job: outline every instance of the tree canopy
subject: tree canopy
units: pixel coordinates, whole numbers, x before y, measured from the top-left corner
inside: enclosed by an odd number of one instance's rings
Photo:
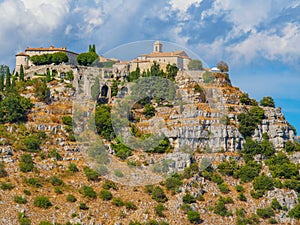
[[[191,70],[202,70],[202,62],[200,60],[194,59],[195,60],[191,60],[188,65],[188,69]]]
[[[223,61],[219,61],[221,62],[218,62],[217,67],[221,72],[228,72],[229,71],[229,67],[227,63]]]
[[[31,62],[36,65],[44,65],[51,64],[53,63],[57,65],[64,62],[68,62],[69,59],[66,53],[62,52],[55,52],[57,53],[49,54],[35,55],[31,57],[30,58]]]
[[[275,107],[275,103],[272,97],[268,96],[267,97],[263,97],[263,99],[261,99],[260,104],[261,106],[266,107],[273,107],[273,108]]]

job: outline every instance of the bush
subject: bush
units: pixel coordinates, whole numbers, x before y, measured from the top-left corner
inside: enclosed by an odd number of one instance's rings
[[[25,183],[31,186],[39,188],[40,187],[42,187],[42,185],[39,180],[38,178],[27,178],[29,179],[25,179]]]
[[[48,197],[42,196],[38,196],[34,198],[34,204],[37,208],[38,207],[46,209],[50,208],[52,205],[52,204],[49,199]]]
[[[150,148],[149,150],[146,150],[146,152],[155,153],[164,153],[171,149],[171,147],[170,142],[168,138],[164,138],[160,143],[159,145],[154,148]]]
[[[77,200],[75,196],[70,194],[66,197],[66,200],[69,202],[76,202]]]
[[[112,181],[108,180],[104,180],[106,181],[102,184],[102,188],[106,190],[112,189],[117,190],[118,190],[118,186]]]
[[[273,107],[273,108],[275,107],[275,103],[272,97],[268,96],[267,97],[263,97],[262,101],[261,99],[260,101],[260,105],[264,107]]]
[[[81,210],[87,210],[90,208],[85,204],[87,203],[80,203],[79,208]]]
[[[196,201],[195,197],[191,195],[188,193],[186,195],[182,197],[183,202],[186,204],[189,204],[197,202]]]
[[[131,210],[136,210],[137,208],[137,207],[134,203],[129,201],[130,202],[125,202],[126,209]]]
[[[98,134],[99,134],[108,140],[112,140],[115,136],[114,130],[111,123],[111,107],[103,104],[101,105],[96,107],[95,116],[95,123]]]
[[[292,218],[300,219],[300,204],[297,205],[292,209],[288,212],[288,216]]]
[[[62,118],[62,122],[66,125],[71,126],[73,125],[73,120],[71,116],[63,116]]]
[[[57,161],[61,161],[63,159],[59,153],[58,154],[57,150],[53,149],[54,150],[51,150],[49,154],[48,155],[48,156],[57,160]]]
[[[61,188],[62,187],[56,186],[54,188],[54,192],[57,194],[63,194],[63,192]]]
[[[112,200],[112,204],[117,206],[118,207],[124,206],[124,204],[125,204],[121,198],[113,198]]]
[[[181,175],[177,174],[176,174],[172,175],[173,176],[167,178],[165,182],[165,187],[166,185],[167,190],[171,190],[173,193],[178,192],[178,191],[180,187],[183,183],[182,184],[182,179]]]
[[[24,147],[24,151],[25,150],[29,152],[38,152],[40,149],[40,145],[42,142],[41,138],[37,135],[30,135],[32,136],[25,137],[23,141],[25,149]]]
[[[90,168],[87,167],[83,169],[84,172],[89,181],[97,181],[99,180],[99,176],[98,172]]]
[[[72,172],[74,173],[79,171],[79,170],[76,165],[75,163],[70,163],[68,169]]]
[[[247,200],[246,196],[242,193],[239,193],[238,198],[241,202],[242,201],[246,202]]]
[[[198,212],[192,211],[188,211],[187,213],[187,217],[190,222],[193,223],[198,223],[200,220],[200,214]]]
[[[259,176],[255,178],[254,178],[253,182],[253,186],[255,190],[273,190],[274,188],[274,186],[273,179],[263,174]]]
[[[258,176],[261,169],[261,165],[253,161],[249,161],[242,167],[240,169],[237,173],[237,175],[241,180],[241,182],[247,182],[251,181],[256,177]]]
[[[79,192],[85,196],[83,197],[91,198],[89,199],[94,199],[98,196],[97,195],[93,188],[88,186],[83,186],[83,187],[79,189]]]
[[[244,187],[240,185],[236,185],[235,188],[237,192],[243,192],[244,191]]]
[[[258,208],[256,211],[256,212],[258,216],[264,219],[272,217],[275,215],[273,209],[270,207],[266,207],[268,208]]]
[[[26,204],[27,202],[26,198],[25,198],[21,196],[14,196],[14,201],[19,204]]]
[[[271,203],[271,208],[274,210],[281,210],[282,208],[282,207],[278,201],[277,199],[273,199]]]
[[[188,65],[188,69],[191,70],[202,70],[202,62],[199,60],[193,59],[195,60],[191,60]]]
[[[33,170],[34,166],[33,159],[32,161],[32,156],[29,154],[22,154],[21,157],[19,165],[20,170],[23,172],[29,172]]]
[[[1,187],[0,188],[3,190],[12,190],[14,187],[11,183],[1,182]]]
[[[155,116],[155,112],[156,112],[155,108],[151,105],[150,104],[146,104],[144,109],[143,114],[147,119],[149,119],[154,116]]]
[[[57,53],[49,54],[35,55],[30,57],[30,61],[35,65],[44,65],[51,64],[53,63],[57,65],[63,62],[68,62],[69,59],[68,58],[67,54],[63,52],[55,52]]]
[[[50,179],[50,183],[54,186],[60,186],[64,184],[62,180],[55,176],[52,176]]]
[[[262,197],[263,197],[264,193],[264,191],[262,190],[258,190],[256,191],[252,190],[251,189],[250,194],[253,198],[258,199]]]
[[[100,191],[100,195],[99,193],[101,199],[105,201],[108,201],[112,199],[113,197],[112,193],[109,191],[104,189]]]
[[[4,162],[0,162],[0,178],[6,177],[8,175],[6,169],[5,171],[5,166]]]
[[[230,192],[230,190],[229,190],[227,185],[224,181],[223,183],[218,185],[218,187],[222,194],[223,192],[225,194]]]
[[[47,221],[42,221],[38,224],[41,225],[53,225],[51,222]]]
[[[231,211],[228,211],[226,207],[226,204],[231,203],[233,203],[233,200],[230,198],[224,198],[220,197],[218,201],[214,207],[213,210],[215,211],[213,212],[221,216],[230,216],[232,215]]]
[[[77,56],[77,59],[76,59],[79,65],[87,66],[91,66],[94,62],[98,62],[96,60],[100,57],[96,54],[98,53],[92,52],[88,52],[86,53],[82,53]]]
[[[48,102],[47,101],[49,100],[50,94],[50,89],[48,88],[46,83],[39,79],[35,81],[33,87],[34,85],[34,96],[40,101]]]
[[[211,181],[212,181],[217,184],[222,184],[224,181],[220,175],[218,173],[214,172],[211,177]]]
[[[158,202],[164,203],[165,202],[168,200],[162,188],[158,186],[155,186],[152,191],[152,198]]]
[[[154,209],[157,216],[158,215],[160,217],[165,217],[165,215],[163,213],[164,209],[165,211],[166,209],[164,205],[160,203],[161,204],[156,205]]]
[[[235,171],[239,170],[237,169],[239,168],[236,160],[228,160],[230,161],[225,161],[221,163],[218,165],[218,169],[222,175],[233,176]]]
[[[203,78],[203,82],[206,83],[213,83],[215,79],[215,77],[211,72],[205,71],[202,76]]]

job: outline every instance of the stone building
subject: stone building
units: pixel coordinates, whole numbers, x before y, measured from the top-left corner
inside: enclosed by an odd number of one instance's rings
[[[173,65],[174,63],[179,69],[183,70],[187,70],[188,68],[188,64],[191,60],[191,59],[187,54],[185,51],[163,52],[163,46],[161,42],[157,41],[156,41],[153,46],[153,52],[152,52],[148,54],[143,54],[139,56],[135,59],[131,61],[127,62],[123,62],[117,63],[113,66],[119,69],[123,68],[124,69],[128,67],[131,71],[135,71],[138,65],[140,69],[139,70],[144,71],[150,68],[154,61],[160,64],[161,69],[165,70],[167,65],[169,64]]]
[[[19,73],[20,67],[22,64],[25,69],[33,65],[31,61],[30,62],[30,57],[32,56],[46,54],[52,54],[57,52],[61,52],[66,53],[69,59],[69,64],[73,64],[73,65],[77,64],[76,57],[77,59],[78,54],[74,52],[67,50],[67,48],[65,47],[59,48],[52,46],[51,46],[48,48],[43,47],[37,48],[33,48],[27,47],[25,50],[25,52],[21,52],[17,54],[16,55],[16,64],[15,71]]]

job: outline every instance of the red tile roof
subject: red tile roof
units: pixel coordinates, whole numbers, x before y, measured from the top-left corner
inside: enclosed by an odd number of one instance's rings
[[[16,54],[16,56],[30,56],[24,52],[19,52],[21,53]]]
[[[67,50],[65,47],[59,48],[52,46],[51,46],[48,48],[43,47],[35,48],[27,47],[25,50],[25,52],[32,51],[59,51],[72,53],[78,55],[78,53],[72,52]]]

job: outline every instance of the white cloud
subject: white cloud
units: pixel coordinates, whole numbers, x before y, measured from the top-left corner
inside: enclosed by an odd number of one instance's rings
[[[170,0],[169,4],[171,5],[171,9],[174,10],[179,11],[179,18],[181,19],[185,19],[185,20],[189,18],[187,14],[187,10],[193,5],[199,6],[200,4],[203,0]]]
[[[296,48],[300,42],[300,28],[298,24],[291,23],[287,23],[282,29],[280,33],[274,33],[272,29],[264,31],[251,33],[249,37],[245,40],[239,43],[227,47],[227,51],[231,53],[236,61],[240,61],[241,57],[247,64],[251,61],[256,58],[263,57],[269,60],[280,60],[289,63],[293,62],[299,58],[300,54],[300,48]]]

